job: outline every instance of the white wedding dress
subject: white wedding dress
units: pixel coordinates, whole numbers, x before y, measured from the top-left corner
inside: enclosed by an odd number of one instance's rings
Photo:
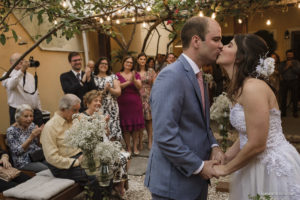
[[[279,200],[300,200],[300,155],[296,150],[285,138],[282,131],[280,111],[274,108],[270,110],[270,123],[267,141],[267,146],[264,152],[263,152],[253,159],[244,167],[232,174],[230,188],[230,200],[247,200],[249,199],[248,195],[255,196],[258,194],[262,196],[269,195],[274,199]],[[245,118],[243,107],[239,104],[237,104],[231,109],[230,118],[230,123],[239,131],[240,145],[241,150],[247,141]]]

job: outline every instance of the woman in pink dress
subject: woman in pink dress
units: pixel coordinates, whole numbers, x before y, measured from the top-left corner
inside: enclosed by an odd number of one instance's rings
[[[120,115],[120,122],[122,131],[124,135],[124,139],[127,147],[127,151],[131,153],[132,152],[130,142],[130,136],[133,135],[133,153],[138,156],[139,152],[137,147],[138,141],[139,132],[143,130],[145,126],[144,123],[142,103],[140,96],[139,91],[142,85],[141,81],[140,74],[134,71],[134,60],[132,56],[128,56],[123,59],[121,71],[116,74],[121,84],[120,85],[122,90],[121,94],[118,98],[118,102]]]
[[[140,53],[137,58],[137,73],[138,71],[141,77],[142,85],[140,91],[143,107],[143,111],[146,128],[146,129],[148,136],[148,149],[151,149],[152,143],[152,120],[150,104],[150,94],[153,83],[155,79],[156,75],[155,71],[151,68],[148,68],[148,65],[146,65],[146,61],[147,57],[145,53]],[[143,132],[141,132],[139,136],[139,149],[142,150],[143,146],[142,142],[143,136]]]

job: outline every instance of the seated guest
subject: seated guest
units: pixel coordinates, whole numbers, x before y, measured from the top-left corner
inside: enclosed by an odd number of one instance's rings
[[[31,178],[25,174],[21,172],[18,176],[10,181],[6,181],[0,178],[0,192],[2,192],[6,190],[14,187],[21,183],[22,183]],[[1,149],[0,150],[0,158],[1,156],[0,162],[0,166],[4,168],[8,169],[12,167],[11,163],[9,161],[9,157],[7,153]],[[1,172],[1,168],[0,170]]]
[[[16,110],[15,117],[16,122],[7,129],[7,143],[9,147],[11,154],[14,167],[24,170],[39,172],[43,170],[48,169],[45,163],[44,158],[42,153],[42,149],[39,145],[39,136],[44,126],[38,127],[33,122],[33,110],[30,106],[26,104],[21,104],[23,105],[18,106]],[[42,154],[38,160],[33,159],[32,155],[38,153]]]
[[[93,191],[93,199],[101,199],[100,193],[100,189],[99,185],[95,176],[89,176],[86,174],[84,169],[79,166],[81,162],[83,157],[80,149],[75,149],[67,145],[65,139],[65,131],[72,126],[72,115],[79,112],[81,100],[76,96],[72,94],[66,94],[60,99],[59,106],[59,111],[55,113],[53,117],[47,122],[42,132],[41,137],[41,142],[43,146],[44,155],[48,163],[48,166],[54,176],[60,178],[64,178],[71,179],[83,186],[89,186],[89,189]]]

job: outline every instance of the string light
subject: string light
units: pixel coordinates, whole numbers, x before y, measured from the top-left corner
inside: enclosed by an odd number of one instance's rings
[[[271,20],[269,18],[266,22],[266,25],[269,25],[267,26],[271,25]]]
[[[242,19],[238,19],[238,23],[241,24],[243,23]]]
[[[147,25],[144,21],[142,26],[143,26],[145,29]]]
[[[133,17],[132,20],[132,22],[135,22],[135,17]]]
[[[298,7],[300,10],[300,3],[298,3]]]
[[[54,20],[54,25],[57,25],[58,24],[57,20]]]
[[[149,6],[147,6],[146,9],[148,12],[151,11],[151,7]]]
[[[104,21],[101,17],[100,20],[101,25]]]
[[[67,2],[65,0],[62,4],[63,7],[66,8],[68,7]]]
[[[216,14],[214,13],[212,13],[211,18],[214,19],[216,18]]]
[[[116,21],[116,24],[120,24],[120,20],[118,18]]]
[[[107,19],[107,21],[110,21],[110,16],[108,16]]]
[[[200,11],[199,14],[200,17],[203,17],[204,16],[203,11]]]
[[[117,14],[121,14],[122,11],[120,10],[116,11],[119,13]]]

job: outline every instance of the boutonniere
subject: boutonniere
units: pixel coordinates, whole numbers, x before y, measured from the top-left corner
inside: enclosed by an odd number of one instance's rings
[[[209,84],[214,81],[213,76],[211,74],[207,73],[203,73],[203,77],[204,83],[205,81],[208,85]]]

